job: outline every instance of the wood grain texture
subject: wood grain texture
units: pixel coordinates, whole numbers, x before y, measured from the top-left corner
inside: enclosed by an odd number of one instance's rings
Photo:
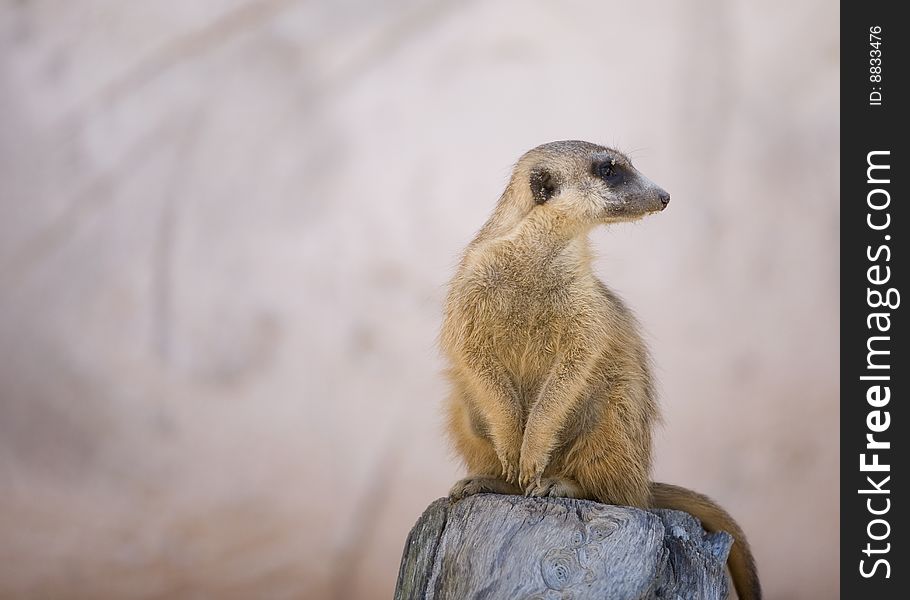
[[[678,511],[656,510],[646,511],[582,500],[481,494],[453,503],[443,498],[430,505],[410,532],[404,550],[395,593],[396,600],[450,600],[470,598],[517,598],[539,600],[574,599],[724,599],[728,592],[725,562],[733,539],[726,533],[707,534],[693,516]]]

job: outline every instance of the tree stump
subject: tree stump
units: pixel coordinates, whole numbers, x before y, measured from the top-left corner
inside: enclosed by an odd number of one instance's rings
[[[533,498],[509,495],[481,494],[453,502],[443,497],[430,505],[409,533],[401,562],[395,594],[396,600],[461,600],[470,598],[547,600],[566,599],[725,599],[728,589],[725,562],[733,539],[727,533],[706,533],[696,519],[687,513],[668,510],[646,510],[600,504],[592,501],[561,498]]]

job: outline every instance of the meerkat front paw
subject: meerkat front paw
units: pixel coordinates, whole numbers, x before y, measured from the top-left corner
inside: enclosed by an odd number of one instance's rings
[[[578,498],[582,498],[582,491],[579,485],[574,481],[570,479],[561,477],[548,477],[541,479],[535,484],[526,488],[526,495],[533,497],[555,497]]]
[[[518,483],[520,487],[526,491],[530,490],[532,487],[540,484],[544,471],[549,463],[549,457],[548,453],[540,451],[526,442],[523,444],[519,464]]]
[[[452,488],[449,493],[449,497],[456,500],[472,495],[480,493],[520,494],[521,490],[515,485],[497,477],[480,475],[478,476],[469,476],[457,482]]]
[[[508,448],[497,449],[498,457],[501,463],[502,473],[502,479],[510,483],[516,483],[519,475],[519,457],[515,452]]]

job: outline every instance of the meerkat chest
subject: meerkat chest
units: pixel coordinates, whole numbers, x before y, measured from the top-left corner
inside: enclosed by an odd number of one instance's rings
[[[542,273],[526,273],[509,269],[489,269],[470,283],[471,290],[465,296],[468,304],[466,308],[476,334],[491,346],[499,359],[518,381],[534,381],[544,376],[558,356],[567,340],[578,334],[576,330],[580,317],[592,311],[591,301],[592,293],[579,280]]]

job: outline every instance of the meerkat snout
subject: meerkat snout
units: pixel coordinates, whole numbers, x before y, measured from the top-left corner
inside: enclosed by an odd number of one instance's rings
[[[670,194],[662,189],[658,191],[658,197],[662,205],[662,210],[669,204],[670,198]]]

